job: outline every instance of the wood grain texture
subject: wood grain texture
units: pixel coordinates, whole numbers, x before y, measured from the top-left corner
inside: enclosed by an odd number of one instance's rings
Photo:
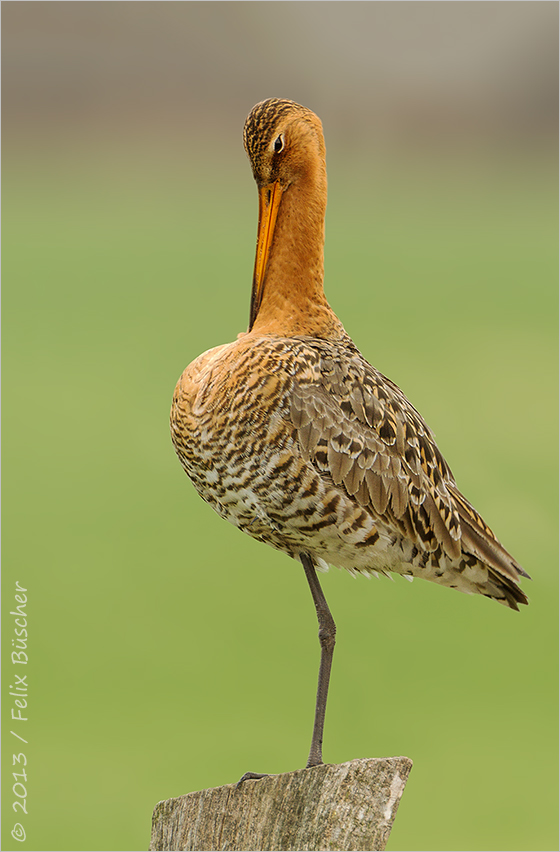
[[[407,756],[375,759],[359,759],[336,765],[325,764],[284,774],[246,781],[238,788],[233,784],[197,792],[160,802],[154,809],[150,850],[384,850],[412,764]]]

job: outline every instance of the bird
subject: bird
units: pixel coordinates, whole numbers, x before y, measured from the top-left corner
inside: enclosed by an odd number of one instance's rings
[[[480,594],[514,610],[529,601],[519,584],[520,577],[530,578],[460,491],[427,423],[397,385],[365,359],[326,300],[323,286],[324,228],[327,197],[326,152],[321,120],[314,112],[290,99],[269,98],[253,106],[246,120],[242,137],[258,190],[259,212],[248,329],[231,342],[206,350],[183,371],[174,392],[170,418],[172,441],[179,460],[198,493],[218,514],[249,535],[302,563],[316,609],[321,653],[312,738],[306,767],[322,764],[325,712],[337,630],[316,573],[333,565],[355,574],[417,577],[469,594]]]

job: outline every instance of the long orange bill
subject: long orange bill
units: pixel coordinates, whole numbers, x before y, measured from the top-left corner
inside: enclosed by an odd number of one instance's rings
[[[252,290],[249,329],[250,331],[256,319],[263,295],[265,274],[275,227],[277,215],[283,191],[279,181],[259,188],[259,213],[257,241]]]

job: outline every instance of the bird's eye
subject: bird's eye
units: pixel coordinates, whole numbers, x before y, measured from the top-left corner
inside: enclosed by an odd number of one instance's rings
[[[279,135],[275,141],[274,144],[274,152],[277,153],[281,152],[284,146],[284,140],[282,136],[283,135]]]

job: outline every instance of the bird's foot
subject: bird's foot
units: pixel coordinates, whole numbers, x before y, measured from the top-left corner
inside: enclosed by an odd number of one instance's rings
[[[262,773],[246,772],[239,780],[236,785],[236,789],[238,789],[244,781],[253,779],[255,780],[260,779],[266,777],[270,777],[270,773]]]

